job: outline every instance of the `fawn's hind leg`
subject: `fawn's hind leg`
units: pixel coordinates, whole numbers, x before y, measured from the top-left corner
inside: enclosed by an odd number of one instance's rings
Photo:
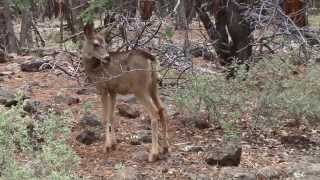
[[[159,124],[157,109],[148,92],[145,94],[137,95],[137,96],[144,106],[146,110],[149,114],[151,118],[152,139],[152,144],[151,151],[149,155],[149,162],[153,162],[159,159],[159,141],[158,132],[159,128],[158,124]]]
[[[158,112],[162,129],[163,143],[161,143],[163,153],[167,153],[169,151],[168,128],[168,119],[167,121],[168,115],[167,117],[166,111],[160,99],[159,93],[157,88],[158,88],[156,84],[152,84],[150,88],[150,94],[152,99],[158,110]]]

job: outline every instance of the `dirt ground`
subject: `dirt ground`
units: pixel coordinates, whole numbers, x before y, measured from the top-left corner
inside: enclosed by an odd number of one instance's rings
[[[291,146],[281,143],[279,134],[265,134],[251,129],[247,129],[245,123],[242,125],[241,134],[242,158],[239,167],[230,167],[224,168],[208,165],[205,160],[209,152],[221,143],[223,134],[221,128],[213,126],[202,130],[195,128],[188,118],[177,110],[171,96],[174,92],[169,89],[161,89],[162,98],[168,110],[170,116],[169,125],[169,131],[171,147],[171,153],[163,157],[159,161],[152,163],[147,162],[147,155],[151,143],[142,143],[139,145],[132,145],[130,142],[133,136],[146,132],[150,132],[150,126],[146,114],[141,106],[129,97],[118,97],[117,103],[128,103],[131,107],[139,110],[141,114],[137,119],[130,119],[123,117],[116,113],[115,118],[119,123],[117,130],[117,137],[118,143],[115,150],[108,154],[102,153],[103,142],[103,138],[91,145],[86,145],[79,143],[76,139],[83,129],[79,124],[79,120],[84,112],[84,104],[88,102],[92,102],[91,113],[96,114],[100,117],[101,106],[98,97],[94,92],[94,90],[90,90],[88,95],[79,95],[76,93],[80,88],[76,81],[62,73],[57,74],[49,70],[31,73],[19,71],[19,64],[23,62],[23,58],[13,60],[6,63],[0,64],[0,72],[13,72],[1,77],[1,86],[9,89],[16,90],[20,89],[27,92],[32,99],[37,100],[46,105],[54,105],[54,97],[61,95],[65,97],[72,97],[79,98],[81,102],[70,105],[64,104],[55,107],[61,110],[70,109],[73,115],[71,126],[72,134],[69,140],[70,145],[79,156],[81,161],[77,174],[87,179],[108,179],[111,177],[118,177],[119,173],[127,173],[128,177],[133,176],[133,179],[236,179],[235,175],[252,171],[258,171],[265,168],[272,167],[280,169],[280,175],[287,176],[287,168],[290,163],[307,162],[320,163],[320,153],[319,149],[320,139],[320,129],[317,127],[310,128],[303,126],[286,128],[277,131],[285,131],[289,133],[298,133],[311,139],[315,144],[309,148],[298,144]],[[197,150],[191,147],[201,147]]]

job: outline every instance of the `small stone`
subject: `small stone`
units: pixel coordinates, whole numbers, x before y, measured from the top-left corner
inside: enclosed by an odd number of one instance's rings
[[[85,126],[89,126],[93,127],[102,126],[101,122],[99,121],[97,116],[93,114],[85,114],[80,120],[80,125],[84,127]]]
[[[199,129],[206,129],[211,127],[210,123],[208,121],[204,120],[196,120],[195,123],[195,127]]]
[[[145,151],[140,150],[140,151],[134,153],[133,158],[134,160],[140,162],[144,162],[148,161],[148,153]]]
[[[137,173],[137,170],[131,167],[125,167],[121,168],[122,169],[117,170],[116,174],[110,177],[110,180],[133,180],[142,179],[141,175]]]
[[[144,131],[139,131],[138,134],[138,139],[140,142],[147,143],[151,143],[152,141],[151,135],[151,131],[146,130]]]
[[[76,97],[68,96],[68,97],[61,95],[56,96],[54,97],[54,101],[56,104],[60,104],[64,103],[70,106],[75,104],[79,104],[80,103],[80,99]]]
[[[118,110],[120,116],[126,117],[132,119],[134,119],[140,116],[140,112],[131,108],[132,107],[127,104],[123,103],[121,104],[120,104],[117,106]]]
[[[1,73],[0,71],[0,76],[10,76],[16,74],[14,72],[10,71],[2,71]]]
[[[86,88],[82,88],[78,90],[77,89],[76,94],[81,95],[89,95],[90,93],[90,91]]]
[[[0,104],[7,106],[5,107],[10,107],[16,105],[18,103],[14,94],[7,90],[2,88],[0,88]]]
[[[38,101],[36,101],[28,99],[24,101],[23,104],[23,110],[29,113],[36,113],[40,107],[40,102]]]
[[[6,54],[1,48],[0,51],[0,63],[4,63],[8,61],[7,60]]]
[[[83,144],[88,145],[89,145],[97,141],[98,141],[99,138],[98,137],[95,133],[96,132],[88,131],[90,130],[85,130],[79,134],[76,138],[76,140]]]
[[[263,168],[262,168],[257,171],[256,176],[259,179],[280,179],[281,177],[281,171],[272,166],[268,166]]]
[[[282,144],[290,145],[292,146],[304,148],[309,148],[310,146],[311,145],[315,143],[313,142],[308,138],[304,136],[300,135],[283,135],[280,140]]]
[[[242,150],[241,146],[240,146],[235,143],[224,143],[220,145],[219,148],[213,149],[206,160],[207,164],[211,165],[226,166],[238,166],[240,163],[241,158]]]
[[[70,97],[67,97],[66,101],[67,105],[71,106],[72,105],[79,104],[80,103],[80,99],[76,97],[68,96]]]
[[[32,60],[34,61],[24,63],[20,65],[21,71],[28,72],[38,72],[45,69],[51,69],[51,67],[52,66],[48,65],[45,64],[50,62],[47,60]]]
[[[244,180],[259,180],[261,179],[257,179],[256,176],[255,171],[253,169],[237,167],[236,168],[232,167],[223,167],[225,168],[221,168],[220,177],[224,177],[221,179]],[[266,179],[262,179],[260,180],[264,180]]]
[[[186,145],[188,146],[185,146],[183,150],[186,152],[198,152],[203,151],[203,148],[200,146]]]
[[[137,137],[131,137],[130,140],[130,144],[133,145],[141,145],[141,143],[138,139]]]

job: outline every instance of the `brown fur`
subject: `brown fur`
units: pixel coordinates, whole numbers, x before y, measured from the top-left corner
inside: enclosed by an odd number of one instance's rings
[[[145,107],[151,118],[152,136],[152,145],[151,152],[149,156],[149,161],[153,161],[158,158],[160,152],[167,152],[169,145],[167,138],[167,117],[166,112],[159,97],[157,84],[158,82],[158,73],[156,70],[156,58],[149,53],[141,49],[122,52],[111,52],[107,51],[107,47],[102,35],[94,32],[93,25],[87,25],[84,29],[86,40],[83,47],[82,58],[86,73],[90,80],[95,83],[97,89],[101,97],[103,108],[103,118],[106,128],[106,132],[105,151],[109,151],[116,144],[115,136],[113,114],[116,96],[116,94],[134,94],[141,102]],[[158,123],[161,123],[163,130],[164,143],[162,144],[164,149],[160,149],[158,133]]]

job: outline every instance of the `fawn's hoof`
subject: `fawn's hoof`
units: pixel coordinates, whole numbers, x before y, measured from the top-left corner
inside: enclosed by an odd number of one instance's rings
[[[110,144],[112,145],[105,145],[103,151],[104,149],[104,153],[108,153],[112,151],[113,150],[115,150],[116,146],[115,144]]]
[[[168,146],[165,146],[161,148],[161,154],[166,154],[170,152],[170,150]]]
[[[150,162],[154,162],[158,160],[159,160],[159,154],[151,153],[149,155],[148,161]]]

